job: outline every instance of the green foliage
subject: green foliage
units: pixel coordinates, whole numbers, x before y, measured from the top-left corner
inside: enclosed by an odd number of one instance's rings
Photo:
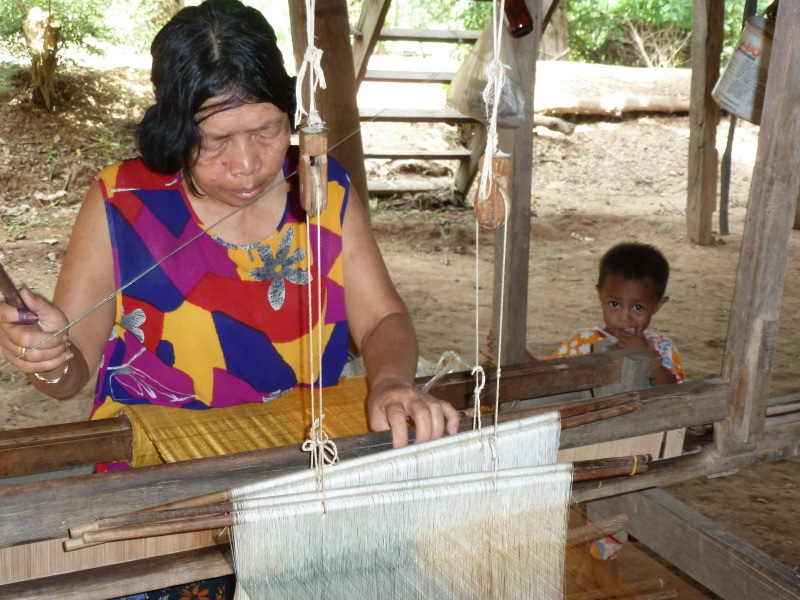
[[[105,24],[112,0],[93,0],[89,2],[82,0],[15,0],[2,2],[0,6],[0,36],[6,37],[21,34],[25,17],[32,8],[38,7],[51,14],[54,21],[58,23],[60,32],[59,43],[62,47],[67,44],[74,44],[95,52],[99,52],[96,41],[110,41],[114,39],[113,30]]]
[[[571,60],[633,66],[646,66],[685,67],[691,65],[691,37],[693,17],[693,0],[568,0],[567,14],[569,43]],[[740,35],[742,24],[742,2],[725,2],[725,33],[724,50],[729,52]]]
[[[10,64],[0,64],[0,92],[4,92],[13,88],[12,81],[22,69],[18,65]]]
[[[115,27],[115,34],[119,43],[127,45],[139,51],[148,51],[151,43],[159,29],[165,25],[171,16],[169,0],[111,0],[113,14],[122,14],[131,18],[121,19],[114,23]]]
[[[491,17],[491,4],[487,2],[477,2],[473,0],[455,0],[444,2],[435,2],[428,0],[397,0],[391,3],[386,19],[385,27],[398,28],[474,30],[481,29]],[[355,19],[361,12],[364,0],[348,0],[348,6],[349,14]]]

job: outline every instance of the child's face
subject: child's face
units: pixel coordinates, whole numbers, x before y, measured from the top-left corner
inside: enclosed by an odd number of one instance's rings
[[[668,297],[658,298],[655,285],[651,279],[637,280],[627,280],[615,274],[608,274],[602,286],[596,286],[603,312],[604,323],[608,333],[618,338],[621,332],[641,336],[643,331],[648,327],[651,319],[666,301]]]

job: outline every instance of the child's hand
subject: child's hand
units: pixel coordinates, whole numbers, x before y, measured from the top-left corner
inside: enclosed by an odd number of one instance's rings
[[[644,335],[644,330],[640,328],[635,329],[621,330],[618,335],[618,345],[620,349],[627,349],[641,347],[649,347],[649,343]]]

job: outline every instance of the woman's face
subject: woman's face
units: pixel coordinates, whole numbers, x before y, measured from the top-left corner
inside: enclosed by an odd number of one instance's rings
[[[290,128],[288,115],[271,103],[249,103],[213,114],[200,123],[199,130],[201,141],[197,158],[190,170],[196,187],[209,198],[228,205],[238,207],[248,202],[283,179],[282,167],[290,142]],[[206,103],[210,107],[219,102],[222,98],[213,98]]]

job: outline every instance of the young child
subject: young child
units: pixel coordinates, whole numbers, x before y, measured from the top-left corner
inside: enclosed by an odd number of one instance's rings
[[[601,259],[596,287],[603,314],[604,327],[579,329],[548,358],[554,358],[592,353],[592,345],[602,340],[614,341],[619,348],[650,347],[662,356],[662,364],[658,373],[649,383],[653,386],[684,382],[684,373],[680,358],[672,342],[668,337],[648,329],[652,318],[667,301],[666,288],[669,276],[669,265],[662,253],[653,246],[639,243],[623,243],[610,248]],[[613,561],[628,538],[627,533],[623,531],[593,541],[588,545],[592,559],[591,570],[594,581],[601,587],[613,586],[616,582],[616,565]]]
[[[653,246],[639,243],[622,243],[613,247],[605,253],[600,262],[598,282],[596,288],[603,313],[604,327],[578,329],[548,358],[555,358],[592,353],[592,345],[602,340],[614,341],[619,348],[650,347],[662,356],[662,365],[658,374],[649,382],[654,386],[683,382],[684,374],[680,358],[672,342],[668,337],[648,329],[652,318],[669,299],[665,294],[669,275],[669,265],[662,253]]]

